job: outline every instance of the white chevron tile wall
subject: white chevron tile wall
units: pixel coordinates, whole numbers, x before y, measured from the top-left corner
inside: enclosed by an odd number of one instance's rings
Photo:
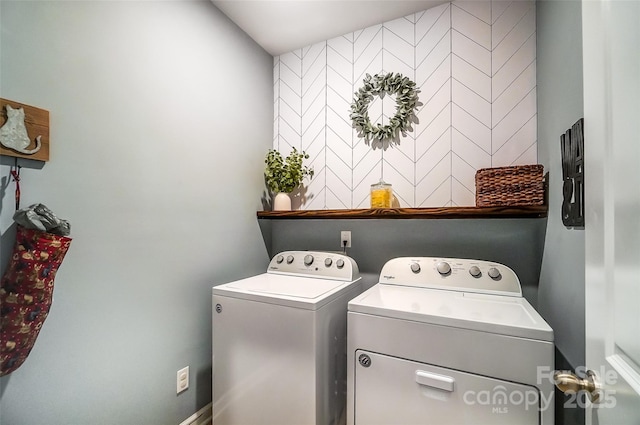
[[[451,7],[449,3],[415,15],[415,82],[421,88],[420,98],[423,105],[417,113],[419,124],[415,129],[415,149],[416,153],[415,174],[415,206],[451,206],[452,169],[451,158]]]
[[[470,206],[475,204],[475,171],[485,167],[537,163],[535,1],[473,0],[451,2],[434,8],[318,43],[274,58],[274,147],[287,155],[293,147],[308,152],[316,174],[303,191],[303,209],[368,208],[370,185],[382,179],[393,184],[394,193],[402,207]],[[414,80],[421,90],[420,100],[423,104],[417,112],[419,122],[398,146],[383,151],[373,150],[357,137],[349,118],[350,104],[365,75],[389,72],[400,73]],[[372,121],[385,123],[396,111],[392,97],[373,101],[369,110]]]

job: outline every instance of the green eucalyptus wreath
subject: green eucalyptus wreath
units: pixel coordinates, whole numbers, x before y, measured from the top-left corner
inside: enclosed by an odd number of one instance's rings
[[[421,105],[418,99],[418,94],[420,90],[416,88],[416,83],[401,74],[388,73],[384,75],[377,74],[373,76],[367,74],[363,81],[363,85],[354,95],[354,100],[351,106],[351,117],[354,127],[358,132],[358,137],[364,138],[365,143],[373,148],[386,148],[400,143],[400,134],[405,137],[408,131],[413,131],[412,123],[419,123],[414,111]],[[367,108],[377,95],[382,99],[387,94],[395,94],[397,107],[395,116],[390,119],[388,125],[371,124]]]

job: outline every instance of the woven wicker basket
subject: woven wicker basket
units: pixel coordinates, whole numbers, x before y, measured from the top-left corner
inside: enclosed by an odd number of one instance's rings
[[[542,205],[544,200],[543,164],[488,168],[478,170],[475,177],[476,189],[476,206],[480,207],[503,206]]]

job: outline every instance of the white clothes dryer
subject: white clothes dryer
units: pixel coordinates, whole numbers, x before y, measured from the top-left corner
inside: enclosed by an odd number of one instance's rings
[[[213,287],[213,425],[336,425],[345,421],[346,399],[346,354],[347,302],[362,292],[361,280],[356,263],[348,256],[336,253],[301,251],[287,251],[274,256],[264,274]]]
[[[478,260],[422,257],[416,258],[403,257],[390,260],[382,269],[379,283],[348,303],[348,373],[347,424],[352,425],[426,424],[443,425],[484,424],[501,425],[552,425],[554,421],[554,387],[552,380],[554,361],[554,341],[553,330],[523,297],[518,276],[509,268],[501,264]]]

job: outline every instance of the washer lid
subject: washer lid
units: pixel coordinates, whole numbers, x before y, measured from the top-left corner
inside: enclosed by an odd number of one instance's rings
[[[554,341],[552,329],[524,298],[499,295],[491,295],[456,291],[377,284],[359,296],[350,301],[348,305],[349,311],[379,316],[420,322],[525,338],[548,341]]]
[[[294,307],[314,310],[336,298],[344,291],[356,284],[360,284],[360,278],[348,282],[337,280],[281,275],[267,273],[213,287],[213,294]]]

